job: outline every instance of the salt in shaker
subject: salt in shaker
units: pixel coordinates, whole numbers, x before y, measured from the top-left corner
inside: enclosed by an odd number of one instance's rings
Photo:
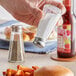
[[[38,25],[37,33],[35,38],[33,42],[35,45],[41,48],[45,46],[45,43],[48,38],[50,34],[53,30],[58,21],[61,16],[61,11],[58,7],[51,5],[45,5],[43,9],[44,15],[40,21]]]

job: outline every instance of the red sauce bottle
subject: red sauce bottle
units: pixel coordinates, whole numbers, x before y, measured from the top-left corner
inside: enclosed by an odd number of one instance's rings
[[[63,58],[69,58],[75,56],[76,52],[74,48],[76,48],[74,46],[76,45],[74,44],[73,44],[72,40],[73,34],[72,35],[73,31],[72,33],[73,27],[73,20],[71,12],[71,0],[63,0],[63,4],[64,4],[66,9],[66,13],[61,17],[63,17],[63,21],[64,21],[62,26],[58,27],[58,42],[57,51],[58,57]]]

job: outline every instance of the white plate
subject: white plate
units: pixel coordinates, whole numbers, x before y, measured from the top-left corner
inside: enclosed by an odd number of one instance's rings
[[[6,41],[11,41],[8,39],[6,39],[5,35],[3,34],[5,33],[0,32],[0,39]],[[50,39],[52,40],[48,40],[45,42],[57,41],[57,39]],[[31,41],[23,41],[26,42],[33,42]]]

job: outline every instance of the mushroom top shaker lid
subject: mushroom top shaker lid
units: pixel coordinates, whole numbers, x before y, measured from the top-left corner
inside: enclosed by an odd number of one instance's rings
[[[22,26],[20,25],[12,25],[12,30],[13,32],[17,32],[21,30],[22,28]]]

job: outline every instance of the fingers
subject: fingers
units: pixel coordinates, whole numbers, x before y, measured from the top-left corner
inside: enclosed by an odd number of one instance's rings
[[[30,25],[36,26],[37,27],[40,20],[42,16],[42,11],[36,8],[33,8],[30,15],[30,13],[27,14],[29,15],[21,15],[17,13],[16,15],[16,12],[13,16],[18,20],[21,21]]]
[[[63,15],[66,11],[66,8],[65,7],[62,3],[54,1],[53,1],[49,2],[49,3],[56,6],[61,9]]]
[[[41,10],[38,8],[34,8],[33,7],[32,12],[34,18],[33,25],[38,26],[38,24],[41,18],[42,18],[42,14],[43,14]]]
[[[61,17],[56,25],[59,26],[63,24],[63,18]]]
[[[66,10],[63,4],[59,2],[52,0],[43,0],[39,5],[38,7],[41,9],[43,9],[43,8],[45,4],[50,4],[56,6],[61,9],[63,15],[66,11]]]

